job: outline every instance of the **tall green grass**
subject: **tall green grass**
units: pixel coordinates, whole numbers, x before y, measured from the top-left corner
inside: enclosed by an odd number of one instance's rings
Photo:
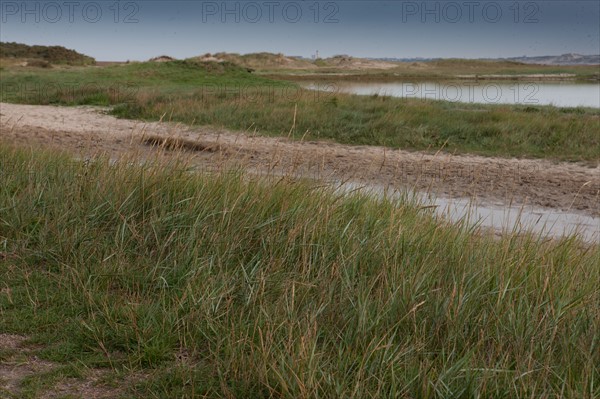
[[[135,397],[266,397],[441,398],[456,397],[591,398],[600,396],[600,247],[580,244],[574,237],[548,243],[532,236],[511,234],[496,239],[466,225],[442,223],[409,201],[390,202],[363,195],[341,195],[311,183],[284,179],[258,180],[232,170],[210,175],[189,172],[184,163],[132,165],[99,160],[80,162],[58,154],[27,151],[1,145],[0,150],[0,281],[4,289],[0,295],[0,331],[25,334],[45,346],[39,357],[93,367],[109,367],[125,373],[142,369],[148,377],[129,391]]]

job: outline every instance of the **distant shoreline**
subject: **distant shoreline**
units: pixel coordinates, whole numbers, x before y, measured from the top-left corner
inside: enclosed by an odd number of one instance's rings
[[[385,82],[428,81],[449,81],[453,80],[470,81],[533,81],[570,82],[595,83],[600,82],[600,77],[582,77],[575,74],[534,74],[504,75],[499,74],[483,75],[451,75],[447,76],[433,75],[411,75],[389,74],[375,74],[344,72],[338,72],[334,73],[265,73],[264,76],[274,79],[279,79],[299,81],[322,80],[331,80],[332,78],[336,80],[361,81]]]

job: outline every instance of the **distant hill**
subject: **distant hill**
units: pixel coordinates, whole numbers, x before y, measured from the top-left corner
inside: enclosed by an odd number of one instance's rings
[[[527,64],[554,65],[558,66],[587,65],[600,65],[600,55],[585,55],[570,53],[556,56],[542,56],[530,57],[526,56],[506,58],[469,59],[469,61],[476,61],[481,60],[485,61],[506,62],[513,62]],[[448,60],[453,60],[446,58],[402,58],[384,57],[382,58],[372,58],[370,59],[391,62],[432,62]]]
[[[377,58],[368,58],[366,59],[379,61],[394,62],[394,63],[401,62],[407,63],[412,62],[428,62],[433,61],[440,60],[440,58],[425,58],[421,57],[409,58],[405,58],[385,57],[381,57]]]
[[[336,56],[324,59],[320,59],[316,62],[321,66],[326,67],[332,67],[340,69],[349,69],[353,70],[358,69],[390,69],[399,66],[395,63],[388,61],[374,59],[353,57],[349,55],[336,55]]]
[[[549,56],[527,57],[528,56],[507,58],[507,60],[515,61],[528,64],[557,65],[600,65],[600,55],[585,55],[571,53],[555,56]]]
[[[37,45],[31,46],[24,44],[12,42],[0,42],[0,58],[7,58],[41,61],[50,64],[83,65],[91,65],[95,64],[95,59],[91,57],[81,54],[73,50],[60,46],[43,46]]]

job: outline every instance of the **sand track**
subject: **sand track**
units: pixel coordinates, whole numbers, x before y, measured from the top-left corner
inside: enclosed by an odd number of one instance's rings
[[[39,147],[56,147],[86,155],[104,153],[114,158],[134,153],[141,157],[154,156],[160,150],[148,146],[149,137],[170,138],[166,147],[170,148],[180,139],[192,162],[200,168],[210,169],[229,164],[239,164],[254,172],[266,172],[318,178],[330,181],[351,181],[393,188],[410,188],[452,198],[474,197],[478,200],[496,204],[525,204],[564,210],[576,210],[591,216],[600,216],[600,166],[592,167],[581,164],[546,160],[512,159],[440,153],[412,152],[379,147],[344,145],[326,142],[293,141],[288,139],[256,136],[245,133],[205,127],[194,128],[168,123],[146,123],[138,121],[116,119],[97,107],[69,107],[35,106],[0,103],[0,140]]]

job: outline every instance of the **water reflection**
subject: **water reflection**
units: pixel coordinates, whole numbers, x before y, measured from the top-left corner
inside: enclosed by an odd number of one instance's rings
[[[380,186],[347,182],[335,187],[344,192],[354,192],[358,191],[372,195],[393,200],[397,198],[413,198],[424,206],[433,210],[434,214],[440,217],[454,222],[465,221],[469,224],[493,229],[500,232],[522,232],[527,231],[545,237],[559,238],[576,234],[583,240],[592,243],[600,243],[600,218],[594,217],[573,211],[563,211],[555,209],[530,206],[519,206],[503,204],[492,204],[480,202],[466,198],[449,198],[437,197],[422,193],[404,192],[393,190],[386,190]]]
[[[590,83],[556,82],[510,82],[506,83],[474,81],[459,81],[455,82],[398,82],[394,83],[352,82],[307,83],[303,87],[314,90],[362,95],[377,95],[428,100],[439,100],[466,103],[540,105],[553,105],[559,107],[587,107],[600,108],[600,84]]]

